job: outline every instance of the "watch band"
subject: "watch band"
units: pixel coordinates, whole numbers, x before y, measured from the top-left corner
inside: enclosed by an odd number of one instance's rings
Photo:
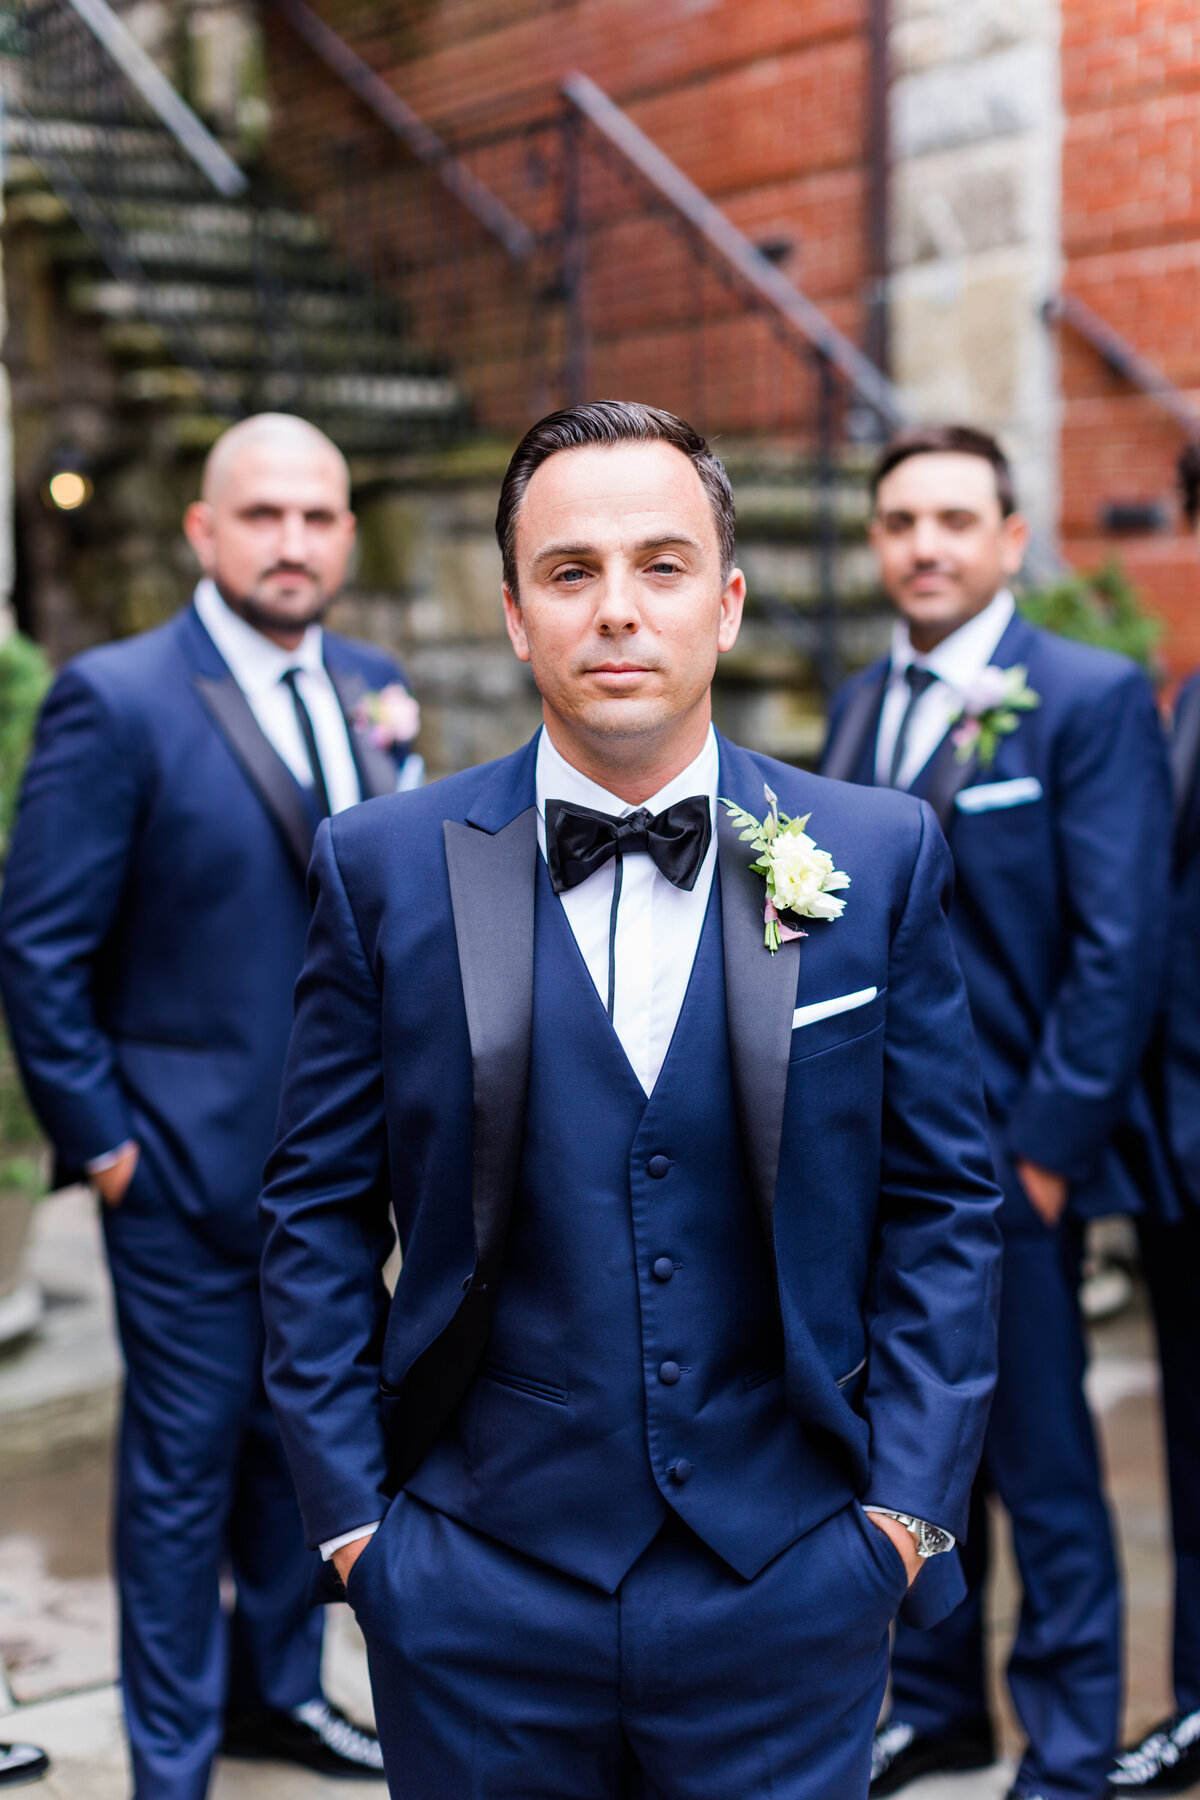
[[[864,1506],[864,1511],[894,1519],[908,1531],[914,1540],[918,1555],[923,1560],[947,1552],[955,1547],[956,1541],[952,1534],[929,1522],[897,1510],[872,1504]]]

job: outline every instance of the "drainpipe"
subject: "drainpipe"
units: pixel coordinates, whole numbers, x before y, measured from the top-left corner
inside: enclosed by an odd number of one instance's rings
[[[889,118],[890,88],[890,0],[871,0],[869,21],[868,70],[867,310],[865,351],[882,373],[889,373],[888,281],[889,277],[889,216],[891,157]]]

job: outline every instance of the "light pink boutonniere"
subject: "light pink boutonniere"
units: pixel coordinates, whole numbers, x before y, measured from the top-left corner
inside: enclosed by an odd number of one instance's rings
[[[817,846],[804,830],[811,815],[793,819],[779,813],[775,792],[763,784],[769,810],[761,822],[726,798],[721,800],[740,836],[759,854],[749,867],[766,880],[764,945],[773,955],[783,942],[805,937],[808,933],[783,917],[835,920],[841,916],[846,904],[834,891],[850,885],[850,876],[834,868],[831,856]]]
[[[411,743],[417,736],[420,724],[419,703],[401,682],[393,682],[380,690],[365,693],[355,705],[355,722],[368,736],[378,750],[395,751]]]
[[[1020,714],[1040,707],[1042,697],[1026,683],[1026,665],[1015,665],[1005,670],[990,664],[980,672],[965,693],[962,705],[952,716],[951,723],[957,725],[952,735],[957,761],[964,763],[977,754],[981,768],[988,769],[996,757],[1001,738],[1016,731],[1020,723]]]

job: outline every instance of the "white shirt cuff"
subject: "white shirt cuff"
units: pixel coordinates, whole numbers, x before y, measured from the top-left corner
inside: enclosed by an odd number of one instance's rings
[[[864,1504],[863,1511],[869,1514],[874,1513],[884,1516],[894,1516],[895,1512],[902,1509],[886,1508],[876,1504]],[[949,1540],[948,1549],[956,1547],[956,1540],[951,1534],[945,1533]],[[918,1520],[917,1522],[923,1524],[929,1522]]]
[[[134,1145],[134,1139],[128,1139],[107,1153],[90,1160],[84,1165],[86,1173],[90,1176],[100,1173],[113,1166],[121,1160]]]
[[[320,1553],[324,1561],[329,1561],[337,1550],[356,1541],[373,1536],[382,1522],[378,1520],[371,1523],[362,1525],[324,1542],[319,1545]]]

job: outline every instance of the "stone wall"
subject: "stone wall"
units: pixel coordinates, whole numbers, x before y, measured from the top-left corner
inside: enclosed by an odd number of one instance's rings
[[[1060,97],[1058,3],[1050,0],[893,0],[891,324],[894,374],[918,417],[972,422],[998,432],[1015,461],[1024,506],[1040,526],[1053,533],[1058,513],[1058,418],[1056,345],[1039,317],[1041,304],[1057,288],[1059,268]]]

